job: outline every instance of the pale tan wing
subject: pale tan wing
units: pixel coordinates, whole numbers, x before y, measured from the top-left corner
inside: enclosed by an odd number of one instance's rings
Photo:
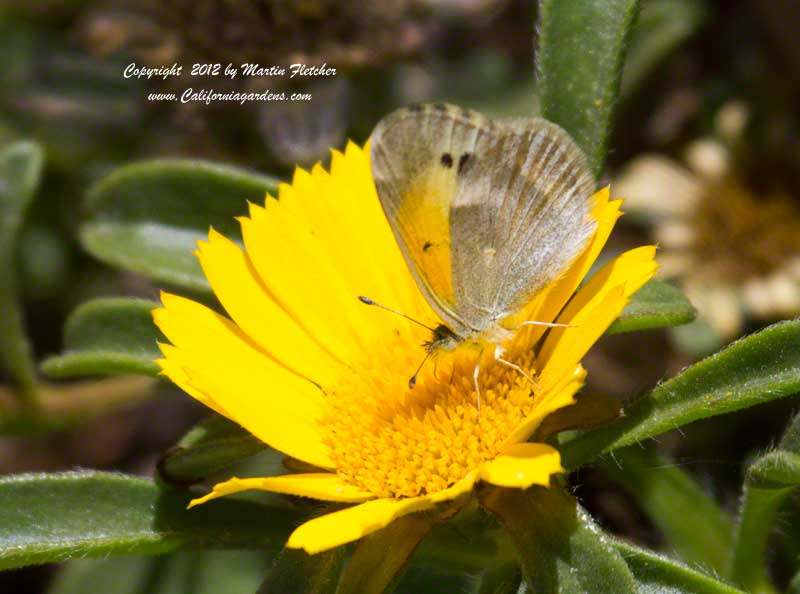
[[[582,153],[567,134],[555,125],[540,118],[496,123],[504,131],[493,136],[492,144],[469,159],[462,168],[450,214],[453,292],[456,297],[455,307],[468,325],[478,331],[486,329],[503,317],[516,311],[546,285],[561,275],[586,245],[596,226],[590,215],[594,182]]]
[[[381,120],[371,135],[371,166],[381,204],[411,271],[426,299],[446,324],[463,337],[469,329],[465,324],[458,306],[460,299],[454,291],[452,263],[450,211],[459,187],[459,171],[464,169],[463,156],[485,151],[495,140],[495,123],[478,113],[445,104],[430,104],[399,109]]]

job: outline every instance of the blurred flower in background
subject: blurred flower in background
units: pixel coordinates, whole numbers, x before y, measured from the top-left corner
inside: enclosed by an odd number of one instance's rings
[[[699,311],[699,323],[706,323],[714,335],[706,340],[710,343],[732,339],[741,333],[748,319],[766,322],[796,315],[800,309],[800,205],[792,193],[767,172],[751,174],[752,158],[745,149],[743,137],[749,118],[749,108],[743,101],[730,101],[719,109],[714,119],[714,134],[691,142],[683,152],[683,163],[659,154],[645,154],[632,160],[619,175],[614,185],[615,194],[626,197],[625,211],[639,215],[651,224],[653,237],[660,247],[660,276],[678,281]]]

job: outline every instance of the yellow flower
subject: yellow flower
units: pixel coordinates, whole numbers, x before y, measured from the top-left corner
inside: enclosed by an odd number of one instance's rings
[[[480,366],[481,407],[479,415],[472,374],[480,351],[469,344],[441,354],[422,371],[414,388],[408,381],[424,355],[425,330],[400,317],[360,303],[358,295],[365,295],[434,327],[439,322],[413,280],[383,214],[371,177],[368,153],[351,143],[343,153],[334,152],[330,174],[317,164],[310,173],[297,169],[292,184],[281,185],[278,201],[268,197],[263,207],[251,203],[249,217],[240,218],[245,249],[214,231],[199,246],[198,255],[207,279],[230,319],[188,299],[165,293],[153,319],[171,343],[162,345],[161,369],[169,378],[202,403],[234,421],[277,450],[318,468],[318,472],[257,478],[231,478],[191,505],[243,490],[258,489],[355,505],[308,521],[293,532],[287,545],[314,553],[352,541],[381,528],[401,516],[468,495],[477,481],[518,488],[549,484],[551,475],[562,471],[558,452],[547,444],[527,442],[544,417],[570,403],[585,378],[580,359],[617,316],[629,298],[655,272],[654,247],[635,248],[605,266],[574,294],[602,247],[619,215],[620,201],[609,202],[607,188],[595,194],[593,213],[598,222],[596,236],[568,270],[507,323],[510,328],[525,320],[556,321],[570,325],[564,328],[523,327],[506,346],[506,358],[537,378],[535,386],[522,374],[485,356]]]

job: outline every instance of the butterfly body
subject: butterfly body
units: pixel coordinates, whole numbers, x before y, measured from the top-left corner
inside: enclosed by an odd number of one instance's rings
[[[590,215],[594,182],[581,152],[562,129],[542,119],[494,120],[479,113],[443,103],[405,107],[383,118],[371,136],[371,165],[380,201],[394,234],[420,290],[447,330],[435,330],[428,349],[450,349],[464,342],[503,344],[514,333],[502,322],[527,304],[541,289],[559,277],[584,248],[597,225]]]

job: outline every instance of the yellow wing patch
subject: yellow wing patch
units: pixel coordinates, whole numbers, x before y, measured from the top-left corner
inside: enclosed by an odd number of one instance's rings
[[[450,204],[455,192],[456,179],[447,169],[432,167],[415,179],[403,194],[398,210],[397,217],[407,256],[413,263],[424,286],[441,305],[452,311],[455,301],[452,281],[449,221]]]

